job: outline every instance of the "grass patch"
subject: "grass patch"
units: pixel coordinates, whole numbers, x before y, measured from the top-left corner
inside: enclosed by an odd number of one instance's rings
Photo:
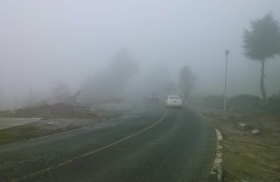
[[[26,140],[33,138],[35,138],[41,136],[42,134],[41,130],[36,126],[33,124],[27,124],[23,125],[17,126],[14,127],[1,130],[0,131],[0,145]]]

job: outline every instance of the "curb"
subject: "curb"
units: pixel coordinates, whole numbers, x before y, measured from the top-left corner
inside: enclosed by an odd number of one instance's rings
[[[222,179],[222,164],[221,166],[222,160],[222,154],[221,149],[222,151],[222,147],[223,146],[219,145],[219,143],[223,138],[220,131],[218,129],[214,129],[216,130],[217,140],[217,149],[215,158],[213,164],[213,168],[212,166],[211,173],[209,174],[214,175],[216,175],[218,181],[221,181]]]

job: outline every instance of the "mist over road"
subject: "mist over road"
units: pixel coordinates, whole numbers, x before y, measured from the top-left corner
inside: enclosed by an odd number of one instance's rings
[[[202,116],[185,108],[181,109],[169,109],[165,110],[160,103],[141,101],[135,110],[118,118],[106,121],[97,125],[59,134],[27,141],[1,146],[0,147],[0,181],[10,181],[16,179],[20,181],[205,181],[210,171],[216,147],[216,137],[214,129]]]

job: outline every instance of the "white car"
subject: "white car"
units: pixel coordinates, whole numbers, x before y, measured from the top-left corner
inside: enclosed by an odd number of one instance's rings
[[[165,107],[177,107],[181,109],[182,109],[182,98],[181,100],[180,96],[176,95],[169,95],[166,100],[165,103]]]

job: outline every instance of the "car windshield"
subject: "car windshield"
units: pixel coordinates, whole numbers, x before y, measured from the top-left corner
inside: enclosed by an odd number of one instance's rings
[[[280,177],[280,0],[0,0],[0,181],[82,181],[133,181],[180,181],[194,182],[215,181],[246,181],[269,182]]]

